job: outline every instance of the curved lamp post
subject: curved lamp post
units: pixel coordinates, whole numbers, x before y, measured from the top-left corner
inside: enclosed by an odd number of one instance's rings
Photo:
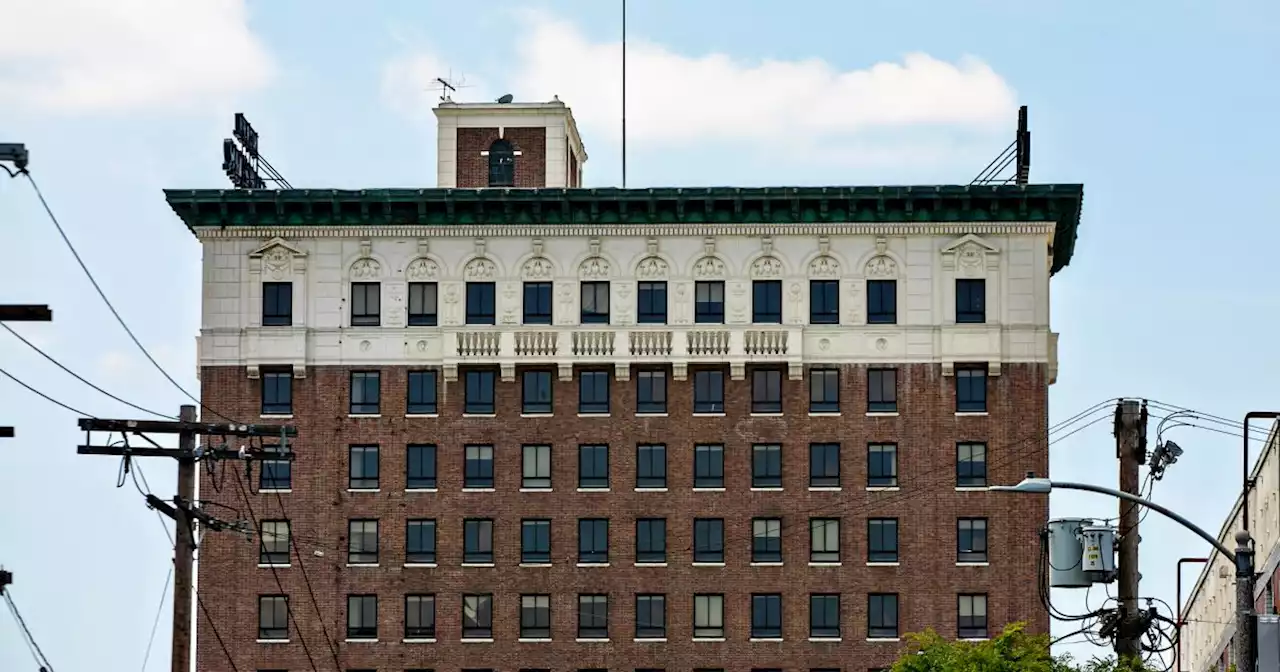
[[[1057,481],[1045,478],[1028,478],[1013,486],[992,486],[989,490],[996,491],[1035,494],[1048,494],[1055,489],[1079,490],[1108,495],[1156,511],[1169,518],[1208,542],[1234,565],[1236,572],[1236,595],[1237,601],[1236,630],[1233,646],[1236,667],[1238,672],[1255,672],[1255,656],[1253,652],[1254,610],[1254,554],[1249,533],[1243,530],[1235,534],[1237,549],[1233,552],[1215,537],[1182,516],[1159,504],[1126,492],[1102,486],[1075,482]]]

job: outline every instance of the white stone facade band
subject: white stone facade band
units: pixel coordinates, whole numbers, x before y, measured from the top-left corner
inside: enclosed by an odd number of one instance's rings
[[[729,363],[735,376],[751,361],[786,362],[797,376],[805,363],[940,362],[947,373],[955,362],[987,362],[997,376],[1001,362],[1042,362],[1055,372],[1057,337],[1048,327],[1052,223],[912,225],[856,225],[770,226],[752,225],[429,227],[199,229],[204,248],[204,296],[199,356],[200,366],[295,365],[302,374],[308,365],[441,365],[449,376],[459,363],[498,363],[506,374],[518,363],[555,363],[565,372],[578,363],[613,363],[621,370],[633,363],[673,363],[678,377],[689,363]],[[348,310],[352,282],[381,282],[381,327],[352,327]],[[406,326],[408,282],[437,282],[439,327]],[[468,280],[496,283],[495,326],[466,325],[463,297]],[[865,286],[870,279],[896,280],[897,324],[867,324]],[[522,325],[523,281],[552,282],[555,318],[552,325]],[[956,324],[955,281],[961,277],[985,280],[985,324]],[[782,324],[751,324],[752,281],[779,280],[783,288]],[[262,327],[262,282],[292,282],[292,326]],[[636,324],[637,282],[666,281],[669,311],[666,325]],[[610,324],[579,325],[580,281],[610,281]],[[809,325],[809,281],[839,281],[839,325]],[[694,324],[694,287],[699,280],[724,281],[724,324]]]

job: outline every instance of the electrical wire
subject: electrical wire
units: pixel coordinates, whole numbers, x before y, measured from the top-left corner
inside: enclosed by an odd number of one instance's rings
[[[10,588],[0,589],[0,593],[4,598],[12,615],[23,633],[24,639],[36,662],[44,670],[54,672],[53,667],[35,639],[12,597]]]
[[[147,664],[148,663],[161,617],[163,613],[163,609],[168,592],[174,569],[172,563],[167,574],[155,617],[150,633],[146,649],[141,667],[142,672],[146,672]]]
[[[30,392],[42,398],[47,401],[79,415],[87,417],[93,417],[92,415],[79,410],[40,391],[13,375],[1,368],[0,373]]]

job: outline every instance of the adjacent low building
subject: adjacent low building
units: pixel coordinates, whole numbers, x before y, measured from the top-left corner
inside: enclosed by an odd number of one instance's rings
[[[1037,533],[1048,517],[1047,500],[998,496],[986,487],[1048,472],[1047,391],[1057,372],[1057,335],[1049,326],[1049,278],[1071,260],[1083,194],[1079,185],[662,189],[579,189],[586,155],[568,107],[553,103],[440,106],[438,189],[237,191],[171,190],[167,201],[204,246],[204,294],[199,352],[204,404],[239,421],[293,424],[297,460],[202,474],[201,497],[253,516],[258,537],[205,534],[199,556],[198,669],[231,669],[219,637],[240,670],[703,670],[880,668],[893,662],[907,633],[930,628],[961,639],[983,639],[1013,620],[1047,632],[1049,618],[1036,597]]]

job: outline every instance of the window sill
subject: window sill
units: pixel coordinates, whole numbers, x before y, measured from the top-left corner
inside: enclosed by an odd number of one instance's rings
[[[723,637],[710,638],[700,637],[695,637],[691,640],[694,642],[711,643],[723,642],[728,641]]]
[[[610,492],[610,488],[606,487],[602,488],[584,488],[580,487],[576,488],[576,492],[583,493],[606,493]]]
[[[517,641],[521,643],[548,643],[554,641],[550,638],[528,638],[520,637]]]
[[[575,566],[582,568],[606,568],[610,566],[610,563],[607,562],[603,563],[594,563],[578,562]]]
[[[990,637],[965,637],[963,638],[958,638],[958,641],[969,642],[982,642],[989,641]]]
[[[829,562],[819,562],[811,561],[807,563],[809,567],[839,567],[843,564],[841,561]]]
[[[784,417],[784,413],[780,412],[751,412],[749,417]]]
[[[865,491],[872,492],[895,492],[900,490],[900,486],[868,486]]]
[[[637,487],[633,489],[636,492],[667,492],[669,488],[665,487]]]
[[[726,417],[726,413],[722,412],[695,412],[691,415],[694,417]]]
[[[420,414],[416,413],[406,413],[404,417],[407,418],[413,418],[432,419],[440,417],[438,413],[424,413]]]
[[[865,415],[867,417],[899,417],[900,413],[896,411],[889,412],[866,412]]]
[[[402,567],[409,568],[436,568],[438,567],[437,563],[404,563]]]
[[[293,419],[295,415],[291,414],[261,414],[259,418],[263,419],[278,420]]]
[[[669,414],[667,412],[639,413],[634,414],[637,417],[647,417],[662,418],[669,417]]]
[[[494,638],[462,638],[460,643],[494,643]]]
[[[659,638],[640,638],[636,637],[633,641],[637,643],[664,643],[668,641],[665,637]]]
[[[554,417],[554,413],[521,413],[520,416],[522,418],[550,418]]]
[[[872,567],[896,567],[902,564],[899,562],[867,562],[865,566]]]
[[[694,567],[718,567],[722,568],[726,566],[726,562],[693,562],[692,565]]]
[[[347,493],[376,493],[380,492],[380,488],[347,488]]]
[[[435,643],[438,641],[434,638],[406,638],[402,639],[402,643],[409,644],[420,644]]]
[[[289,639],[257,639],[256,642],[260,644],[287,644],[291,643]]]
[[[523,488],[523,487],[519,489],[519,492],[524,493],[536,493],[553,492],[553,488]]]
[[[609,638],[576,638],[576,643],[607,643],[611,641]]]
[[[496,418],[498,414],[494,413],[468,413],[464,412],[462,416],[464,418]]]
[[[989,412],[985,411],[979,412],[967,412],[957,411],[954,416],[961,417],[967,416],[972,417],[985,417],[989,415]]]
[[[640,567],[651,567],[660,568],[667,567],[669,563],[663,562],[636,562],[633,566]]]
[[[838,411],[810,411],[808,414],[809,417],[841,417],[842,413]]]
[[[868,642],[875,643],[886,643],[899,642],[902,640],[898,637],[886,638],[879,638],[869,637],[865,640]]]
[[[523,562],[519,564],[519,567],[526,568],[548,568],[553,566],[552,563],[525,563]]]
[[[756,492],[780,492],[784,490],[784,488],[779,486],[780,487],[751,487],[749,491]]]
[[[347,638],[343,641],[346,643],[377,643],[379,640],[376,638]]]
[[[748,642],[755,643],[783,642],[784,638],[780,637],[751,637]]]
[[[989,491],[989,486],[959,486],[955,488],[955,492],[982,492]]]
[[[350,418],[380,418],[383,416],[379,413],[349,413],[347,417]],[[364,641],[362,640],[356,640],[359,641]]]
[[[344,567],[351,568],[375,568],[379,567],[379,563],[346,563]]]
[[[725,492],[727,488],[721,487],[694,487],[692,492]]]
[[[814,643],[834,643],[843,642],[842,637],[838,636],[834,637],[811,637],[807,638],[809,642]]]
[[[784,562],[753,562],[749,563],[749,566],[756,567],[779,567],[784,566]]]
[[[582,413],[581,412],[577,413],[577,418],[607,418],[611,417],[611,413]]]
[[[257,568],[272,568],[276,569],[283,568],[290,568],[291,564],[258,563]]]
[[[406,488],[405,491],[407,493],[438,493],[438,488]]]
[[[288,494],[294,492],[290,487],[285,489],[259,489],[256,494]]]
[[[491,562],[489,563],[467,563],[465,562],[461,564],[462,567],[477,568],[492,568],[496,566],[496,564]]]
[[[838,486],[811,486],[807,489],[811,492],[838,492],[842,491],[842,487]]]
[[[496,492],[496,489],[492,487],[482,488],[468,488],[464,487],[460,492],[469,493],[489,493]]]
[[[956,562],[956,567],[986,567],[990,566],[990,562]]]

